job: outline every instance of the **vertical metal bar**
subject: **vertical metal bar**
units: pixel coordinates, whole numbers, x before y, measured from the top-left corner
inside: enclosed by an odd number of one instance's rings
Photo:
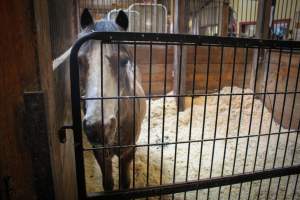
[[[179,69],[179,80],[178,87],[177,108],[176,125],[176,130],[175,145],[174,158],[173,175],[173,183],[175,183],[176,177],[176,167],[177,155],[177,151],[178,133],[179,119],[179,115],[180,109],[179,111],[180,105],[179,100],[181,93],[180,89],[181,83],[181,78],[182,60],[183,48],[182,45],[184,44],[180,44],[180,52]],[[174,194],[172,194],[172,200],[174,199]]]
[[[192,34],[198,34],[195,30],[197,29],[195,28],[197,23],[196,22],[196,18],[197,20],[196,15],[196,0],[193,0],[193,10],[192,8],[193,12],[192,23],[193,21],[192,26]]]
[[[272,19],[271,24],[270,31],[272,34],[272,29],[274,26],[275,12],[276,8],[275,10],[276,4],[276,0],[273,0],[271,4],[272,8],[271,13],[272,17],[270,18]],[[273,37],[274,36],[271,36],[271,40]]]
[[[282,19],[283,15],[284,3],[286,1],[282,0],[284,1],[279,1],[283,3],[282,4],[280,7],[281,7],[280,19]],[[283,22],[279,22],[279,25],[283,24],[281,23]],[[279,39],[278,37],[277,39]],[[274,23],[274,25],[275,25],[275,24]]]
[[[146,29],[146,22],[147,12],[148,8],[147,10],[145,5],[144,8],[144,32],[148,32]],[[141,24],[142,24],[142,23],[141,22]]]
[[[257,17],[258,9],[259,2],[257,1],[255,8],[254,16],[256,20],[255,21],[259,20],[258,19]],[[255,32],[254,33],[255,35]]]
[[[239,4],[240,0],[237,0],[237,22],[242,21],[238,18],[240,18],[239,11]],[[240,33],[240,30],[239,31]]]
[[[224,1],[219,0],[218,11],[218,15],[217,20],[218,18],[218,35],[220,36],[221,35],[221,31],[219,27],[220,27],[220,23],[224,23],[223,22],[221,15],[222,17],[221,12],[222,9],[223,11],[223,3]],[[229,17],[230,19],[230,14]]]
[[[117,58],[118,63],[117,68],[117,90],[118,100],[117,105],[118,109],[117,114],[118,116],[117,123],[118,121],[117,126],[118,139],[118,143],[119,147],[121,144],[120,137],[120,108],[121,110],[120,101],[120,65],[119,67],[120,59],[120,43],[118,43],[117,49],[118,53]],[[118,170],[119,172],[119,189],[120,191],[121,179],[121,158],[120,160],[121,154],[121,147],[118,148],[118,154],[119,154],[118,158],[119,166]]]
[[[289,126],[287,136],[287,141],[285,146],[284,155],[282,163],[282,168],[285,165],[287,149],[288,147],[288,141],[289,141],[291,125],[293,120],[294,109],[296,97],[296,93],[298,88],[299,70],[299,67],[297,68],[298,70],[296,79],[296,83],[294,91],[295,92],[294,94],[292,106],[292,113],[291,111]],[[292,50],[291,49],[291,54],[289,60],[289,65],[291,65],[292,54]],[[287,92],[286,90],[285,92]]]
[[[253,90],[252,99],[251,107],[250,118],[248,131],[248,135],[246,145],[246,150],[244,160],[245,160],[244,162],[243,169],[243,173],[245,173],[248,155],[249,145],[249,137],[251,133],[252,123],[253,114],[254,106],[255,93]],[[255,88],[256,88],[257,82],[258,70],[255,70],[254,87]],[[256,65],[256,69],[258,66],[259,57],[261,49],[259,48],[258,49],[257,58]],[[249,188],[248,199],[250,198],[251,191],[251,187]],[[252,67],[254,67],[253,64]]]
[[[278,88],[278,82],[280,70],[281,63],[282,53],[282,49],[280,49],[279,56],[277,71],[275,86],[275,91],[273,103],[272,108],[271,119],[273,118],[274,114],[275,107],[277,95],[276,95]],[[270,180],[267,193],[267,198],[268,200],[271,185],[272,183],[272,179],[270,179]],[[269,128],[269,134],[271,133],[272,129],[272,124],[273,126],[272,120],[271,120]]]
[[[159,33],[161,31],[157,31],[159,30],[159,25],[158,21],[159,23],[158,18],[159,18],[158,13],[158,9],[157,11],[158,7],[156,6],[154,10],[154,11],[156,15],[154,15],[156,20],[156,28],[155,32]],[[153,13],[152,14],[153,16]]]
[[[291,14],[291,11],[289,7],[288,8],[288,4],[289,6],[288,1],[286,1],[286,7],[285,12],[284,19],[287,19],[288,10],[289,8],[289,13]],[[288,23],[287,30],[289,30],[289,25]],[[289,18],[290,20],[291,16],[290,14]],[[291,2],[291,4],[292,4],[292,3]],[[287,33],[288,35],[288,32]],[[288,38],[287,37],[287,39],[288,39]]]
[[[236,11],[236,21],[237,25],[236,23],[237,27],[239,26],[238,19],[238,14]],[[235,0],[233,0],[233,3],[232,8],[234,12],[235,10]],[[238,30],[235,31],[237,31],[236,35],[238,36]],[[224,0],[223,1],[224,3]],[[230,1],[229,0],[229,2],[230,2]]]
[[[243,81],[242,86],[242,93],[244,93],[246,81],[247,68],[248,54],[248,48],[247,46],[245,51],[246,55],[245,54],[244,68]],[[242,115],[243,103],[244,98],[244,94],[242,94],[240,108],[239,118],[238,131],[238,137],[240,134],[239,135],[240,128]],[[237,144],[236,146],[234,158],[233,171],[234,173],[236,159],[237,153],[237,148],[239,140],[239,138],[237,138]],[[242,184],[240,184],[239,189],[239,195],[238,199],[240,199],[241,195]]]
[[[131,13],[133,14],[133,31],[131,32],[137,32],[136,27],[136,22],[137,24],[135,12]],[[128,4],[127,6],[129,7],[130,5],[129,0],[128,1],[127,5]],[[130,10],[128,10],[129,12],[129,16],[131,16]],[[133,4],[135,4],[135,0],[133,2]]]
[[[216,115],[215,120],[215,126],[214,131],[212,152],[211,165],[210,169],[209,178],[212,178],[212,173],[214,160],[215,148],[215,142],[217,132],[218,120],[219,110],[220,98],[220,94],[222,78],[223,59],[223,54],[224,46],[222,46],[221,49],[221,56],[220,73],[219,77],[218,92],[219,90],[217,97]],[[208,192],[207,199],[209,199],[210,191],[210,189],[208,189]]]
[[[292,111],[290,116],[290,120],[288,132],[289,132],[288,134],[290,133],[291,125],[291,124],[293,120],[294,113],[294,109],[296,97],[297,94],[296,93],[298,89],[298,85],[299,77],[300,68],[298,67],[296,80],[296,84],[294,92],[295,92],[294,94],[292,106]],[[294,157],[295,157],[296,149],[298,138],[298,133],[296,133],[296,139],[294,145],[294,151],[293,153],[291,165],[293,165]],[[286,154],[287,152],[287,144],[286,144],[284,156],[284,159],[283,160],[285,161]],[[288,176],[287,187],[288,185],[290,180],[290,176]],[[286,198],[287,190],[286,190],[284,195],[284,199]],[[299,126],[298,129],[299,131]],[[288,139],[287,140],[288,142]],[[284,164],[283,165],[284,167]]]
[[[296,180],[296,182],[294,188],[292,199],[293,200],[295,199],[295,195],[297,190],[296,188],[297,188],[299,178],[299,174],[298,173]]]
[[[291,47],[290,52],[289,63],[288,68],[288,72],[286,80],[285,91],[283,102],[283,106],[282,108],[280,121],[279,128],[279,132],[281,132],[284,112],[285,105],[286,99],[286,94],[288,87],[290,73],[291,63],[293,49]],[[279,141],[280,141],[281,134],[280,133],[276,144],[275,156],[273,164],[273,169],[275,166],[275,162],[277,157]],[[281,182],[281,177],[279,177],[279,180],[277,185],[277,189],[275,197],[277,198],[278,194],[279,187]],[[289,134],[288,135],[289,137]],[[288,144],[288,141],[287,142]]]
[[[169,19],[168,21],[169,7],[168,0],[165,0],[165,4],[167,12],[166,10],[166,13],[167,19],[164,26],[166,26],[161,30],[165,30],[163,31],[164,33],[166,29],[168,34],[169,30],[168,32],[168,23]],[[162,24],[163,26],[163,23]]]
[[[287,178],[287,183],[285,187],[284,194],[284,198],[282,199],[287,199],[287,192],[289,189],[289,183],[291,175],[290,174]]]
[[[274,98],[273,102],[272,109],[271,119],[273,119],[274,113],[275,104],[277,95],[276,95],[278,87],[278,81],[280,69],[280,66],[282,54],[282,49],[280,49],[279,54],[279,59],[277,67],[277,71],[275,87],[275,91]],[[264,165],[263,169],[265,169],[267,157],[267,152],[268,152],[270,136],[268,136],[267,147],[266,155],[265,156]],[[270,178],[269,183],[267,194],[267,198],[269,198],[269,194],[271,187],[271,180]],[[271,134],[272,128],[272,126],[273,124],[271,120],[269,129],[269,134]]]
[[[272,2],[274,6],[273,19],[273,21],[271,27],[271,32],[274,27],[274,23],[276,19],[277,21],[278,17],[279,13],[278,15],[279,9],[279,2],[275,0]],[[271,34],[271,39],[274,39],[274,34]]]
[[[101,10],[100,12],[100,5],[99,7],[100,3],[99,5],[99,0],[96,1],[97,3],[96,11],[97,9],[96,14],[95,16],[100,15]]]
[[[243,21],[243,16],[244,12],[243,14],[244,10],[244,0],[241,0],[241,5],[242,3],[241,8],[241,21]]]
[[[152,42],[150,42],[150,63],[149,80],[149,89],[148,94],[149,92],[148,103],[148,131],[147,148],[147,169],[146,182],[146,186],[149,186],[149,157],[150,145],[149,147],[150,141],[150,136],[151,130],[150,132],[151,126],[151,96],[152,74]]]
[[[166,43],[165,46],[165,61],[164,78],[164,82],[163,103],[163,111],[162,128],[162,139],[161,152],[160,175],[160,185],[162,185],[162,180],[163,168],[163,164],[164,146],[164,140],[165,122],[165,111],[166,97],[167,89],[166,91],[167,77],[167,68],[168,50],[168,43]],[[160,196],[160,200],[161,198],[163,196]]]
[[[151,0],[150,3],[150,18],[151,30],[150,28],[152,34],[153,30],[153,5]]]
[[[231,81],[231,86],[229,98],[229,108],[227,121],[226,134],[226,139],[225,143],[224,156],[222,164],[222,177],[224,172],[225,156],[226,158],[227,143],[228,139],[227,139],[229,131],[230,121],[231,115],[232,98],[233,88],[235,75],[236,59],[236,46],[234,46],[234,52],[233,65]],[[231,186],[230,184],[229,193],[228,199],[232,198],[231,197],[232,184]]]
[[[269,49],[268,61],[267,65],[266,74],[265,84],[263,98],[262,110],[260,122],[259,129],[259,133],[257,145],[256,147],[255,158],[253,169],[253,171],[255,171],[257,159],[259,144],[260,146],[260,137],[262,125],[263,118],[265,107],[265,101],[267,89],[269,76],[269,70],[271,54],[271,49]],[[262,180],[260,180],[259,187],[258,196],[257,194],[257,199],[258,199],[260,195],[261,189]],[[269,142],[270,135],[268,135],[268,140]],[[268,149],[266,149],[266,154],[268,151]]]
[[[293,21],[293,25],[292,30],[293,30],[295,30],[295,26],[296,22],[295,18],[296,14],[296,10],[298,5],[297,6],[298,1],[297,0],[295,1],[295,5],[294,9],[295,7],[294,12]],[[294,39],[295,38],[295,34],[294,31],[293,31],[293,35],[292,38]],[[296,35],[297,35],[298,30],[297,28]],[[298,17],[299,19],[299,16]]]
[[[260,143],[260,136],[259,136],[261,133],[262,123],[264,114],[264,110],[265,100],[266,95],[265,95],[267,87],[267,82],[269,73],[268,72],[269,68],[269,64],[268,62],[267,70],[267,75],[265,83],[263,98],[262,105],[262,109],[260,119],[260,121],[258,135],[258,139],[255,152],[255,158],[253,166],[253,172],[255,171],[257,159],[259,145]],[[269,63],[270,60],[268,60]],[[270,57],[268,58],[270,59]]]
[[[252,19],[252,9],[253,5],[252,7],[253,2],[251,0],[250,2],[250,19],[249,20],[251,23]],[[252,37],[253,36],[253,32],[251,35],[250,28],[248,33],[249,35],[247,36]],[[256,1],[255,0],[255,2],[256,2]],[[253,20],[254,22],[254,19]]]
[[[142,23],[143,25],[142,21],[142,17],[140,14],[140,25],[139,23],[140,26],[138,32],[144,32],[142,31],[146,32],[145,29],[145,28],[146,27],[144,22],[144,30],[142,30]],[[146,15],[145,17],[146,13],[146,6],[144,6],[144,14],[143,16],[145,19]],[[139,6],[138,7],[141,11],[141,6]]]
[[[300,130],[300,122],[299,120],[298,127],[298,133],[297,131],[296,136],[293,154],[292,159],[292,165],[294,164],[295,158],[296,149],[298,141]],[[298,173],[294,189],[293,198],[291,199],[294,199],[296,191],[297,184],[298,182],[299,175]],[[298,70],[298,74],[299,76],[299,72]]]
[[[83,150],[82,137],[82,126],[81,115],[80,94],[79,77],[79,73],[78,54],[77,56],[78,49],[73,48],[71,52],[70,59],[70,70],[71,92],[71,98],[72,110],[73,132],[74,144],[75,156],[76,172],[77,190],[77,194],[79,199],[85,199],[86,197],[85,173],[84,168]]]
[[[173,0],[173,5],[172,3],[173,7],[172,9],[173,9],[172,15],[173,13],[172,19],[173,23],[172,21],[172,26],[173,30],[172,33],[175,33],[175,6],[176,0]]]
[[[200,154],[199,165],[198,176],[198,180],[200,179],[201,173],[202,157],[204,141],[203,141],[205,129],[205,125],[206,109],[207,99],[207,95],[205,95],[204,106],[203,118],[202,125],[201,142]],[[210,57],[211,47],[209,44],[208,49],[208,55],[207,70],[206,79],[205,94],[209,93],[208,92],[208,87],[209,75],[210,61]],[[196,193],[196,200],[198,199],[198,191],[200,190],[197,190]]]
[[[187,157],[187,161],[186,165],[187,167],[186,172],[186,176],[185,180],[187,183],[188,179],[189,166],[190,154],[191,137],[192,129],[193,113],[194,103],[195,85],[196,70],[197,56],[197,46],[195,43],[194,50],[194,59],[193,74],[192,91],[191,108],[190,119],[189,134],[188,153]],[[184,199],[186,199],[186,191],[184,194]]]
[[[289,61],[288,72],[285,85],[285,93],[287,92],[287,90],[289,79],[291,64],[292,54],[293,50],[291,47],[290,52],[290,56]],[[281,126],[283,118],[284,108],[285,106],[286,94],[284,95],[283,100],[283,104],[281,112],[282,112],[280,118],[279,132],[278,130],[279,134],[281,132],[281,130],[282,126]],[[276,157],[277,159],[278,146],[280,139],[281,134],[278,135],[278,138],[276,143],[275,154],[273,162],[273,168],[275,167]],[[268,195],[269,195],[269,191],[272,183],[272,179],[271,178],[269,187],[268,191]],[[277,190],[280,184],[281,177],[280,176],[277,188]],[[276,199],[278,194],[276,191]]]
[[[103,128],[104,122],[104,109],[103,88],[103,44],[101,41],[100,46],[100,61],[101,65],[100,67],[101,87],[100,85],[101,89],[100,94],[102,99],[101,100],[101,120],[102,126],[101,125],[102,140],[104,145],[105,143],[105,136]],[[102,158],[104,163],[103,164],[103,174],[102,179],[104,179],[104,177],[106,170],[105,157],[105,153],[106,149],[102,149]]]
[[[136,42],[134,42],[134,80],[133,80],[134,82],[133,87],[134,85],[133,96],[134,94],[133,105],[133,133],[132,137],[133,141],[133,145],[135,145],[136,145],[135,137],[136,129],[136,96],[136,69],[137,71],[136,62]],[[132,166],[133,174],[133,188],[135,188],[135,155],[136,147],[134,146],[133,149],[133,168]]]

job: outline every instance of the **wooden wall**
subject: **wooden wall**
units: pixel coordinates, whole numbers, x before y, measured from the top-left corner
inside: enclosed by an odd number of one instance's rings
[[[196,67],[195,80],[195,91],[205,91],[206,84],[207,71],[209,67],[208,80],[208,91],[213,91],[218,90],[221,65],[221,48],[217,47],[212,47],[210,51],[210,61],[208,67],[208,47],[198,47],[196,53],[196,63],[195,60],[195,47],[188,47],[186,71],[186,85],[187,93],[191,93],[193,86],[193,78],[194,66]],[[174,76],[173,78],[173,59],[174,53],[173,46],[168,46],[167,61],[165,61],[166,55],[166,50],[164,46],[153,46],[152,52],[151,69],[151,94],[163,94],[164,88],[165,68],[166,70],[166,91],[169,92],[173,89]],[[231,85],[232,75],[232,71],[234,67],[234,85],[242,87],[243,81],[243,76],[245,67],[245,60],[246,58],[245,49],[239,48],[236,51],[235,66],[234,63],[234,48],[224,48],[223,53],[223,59],[221,87]],[[148,93],[150,80],[150,46],[138,46],[136,52],[136,61],[142,75],[142,82],[145,92]],[[248,50],[247,75],[245,81],[247,87],[250,77],[250,72],[252,55],[252,51]]]
[[[53,1],[48,1],[49,21],[51,48],[52,60],[60,56],[71,47],[77,38],[79,17],[78,16],[78,0],[51,0]],[[55,146],[58,155],[54,155],[60,159],[54,167],[57,171],[60,181],[59,186],[62,188],[57,188],[57,194],[59,199],[76,199],[77,195],[75,166],[74,145],[72,131],[67,131],[66,139],[66,143]],[[55,108],[56,112],[54,116],[55,125],[57,130],[64,125],[71,124],[70,91],[69,61],[68,59],[59,66],[56,69],[53,73],[54,82],[53,83]]]
[[[194,66],[196,67],[195,80],[195,92],[205,93],[206,87],[206,80],[208,74],[208,85],[207,89],[209,93],[218,91],[220,76],[221,74],[221,88],[233,85],[239,87],[243,87],[244,74],[246,68],[245,87],[249,89],[253,57],[253,49],[248,49],[247,63],[246,60],[246,49],[242,48],[236,48],[236,55],[233,48],[225,47],[223,51],[222,74],[221,73],[221,47],[211,47],[210,51],[209,66],[208,65],[208,47],[198,47],[195,61],[195,47],[189,47],[188,52],[186,70],[186,94],[191,93],[193,86],[193,78]],[[166,56],[166,51],[164,46],[153,46],[151,64],[150,66],[150,47],[149,46],[138,46],[136,52],[136,61],[142,75],[142,84],[144,89],[147,94],[149,93],[150,67],[151,66],[151,94],[156,94],[160,95],[164,94],[165,68],[166,70],[166,93],[170,92],[173,88],[174,77],[173,76],[173,60],[174,52],[172,46],[168,46],[167,57],[167,64],[165,60]],[[294,113],[292,118],[291,115],[294,98],[294,94],[289,94],[284,97],[284,95],[276,95],[274,118],[279,124],[282,120],[282,126],[288,128],[291,118],[291,128],[297,128],[300,118],[300,96],[298,93],[295,98]],[[278,92],[284,92],[288,78],[288,91],[292,92],[295,90],[297,74],[299,67],[300,56],[299,53],[294,53],[291,60],[290,71],[289,78],[288,76],[289,60],[290,54],[286,52],[282,53],[278,81]],[[272,52],[270,59],[269,75],[267,83],[267,92],[274,92],[275,88],[279,58],[279,52]],[[274,95],[266,95],[268,96],[265,100],[266,107],[272,112],[273,107]],[[263,92],[266,81],[258,79],[256,84],[260,86],[260,91]],[[297,90],[300,91],[300,82]]]
[[[296,91],[296,84],[300,66],[300,53],[294,53],[291,57],[289,52],[283,52],[281,57],[281,61],[279,64],[279,52],[272,52],[271,57],[268,81],[267,82],[267,92],[274,92],[276,89],[276,80],[278,80],[277,87],[277,92],[300,92],[300,76],[298,79],[298,87]],[[266,99],[266,107],[270,110],[274,109],[274,118],[279,124],[282,120],[282,127],[289,128],[291,124],[291,128],[297,129],[299,124],[300,118],[300,94],[289,94],[285,95],[283,94],[279,94],[275,95],[269,94]],[[265,81],[261,84],[264,85]],[[261,92],[263,88],[260,88]],[[275,99],[275,104],[273,103]]]
[[[0,64],[0,155],[0,199],[8,200],[23,199],[76,199],[76,184],[74,170],[73,146],[70,133],[65,144],[60,144],[57,133],[67,115],[65,110],[68,84],[65,76],[69,71],[61,66],[59,71],[53,72],[52,65],[52,60],[70,47],[76,37],[77,21],[76,1],[51,1],[29,0],[20,1],[14,0],[5,0],[0,2],[0,13],[2,25],[6,31],[1,31],[0,50],[1,55]]]
[[[35,36],[31,29],[34,25],[31,0],[20,1],[16,0],[5,0],[0,2],[0,12],[2,28],[0,32],[0,51],[1,55],[0,64],[0,144],[0,199],[36,199],[36,194],[33,181],[32,159],[30,150],[25,141],[26,133],[24,129],[23,116],[24,109],[23,92],[26,90],[36,90],[38,82],[38,73],[36,60],[35,43]]]
[[[78,7],[77,5],[78,1],[74,0],[51,0],[48,5],[49,15],[49,21],[52,59],[57,58],[70,48],[77,39],[78,27]],[[53,80],[54,78],[53,86],[55,94],[55,122],[57,129],[66,124],[71,124],[71,111],[70,92],[69,61],[68,59],[59,66],[53,73]],[[60,180],[63,191],[58,193],[60,199],[76,199],[76,177],[75,168],[74,145],[72,131],[68,131],[67,134],[66,143],[56,146],[60,160],[55,167],[60,169],[58,176],[60,176]]]

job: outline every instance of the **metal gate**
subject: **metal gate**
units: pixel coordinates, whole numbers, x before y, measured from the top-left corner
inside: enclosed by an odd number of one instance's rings
[[[78,193],[80,199],[110,199],[154,197],[161,199],[267,199],[299,199],[298,178],[300,172],[299,115],[299,58],[300,42],[292,41],[280,41],[169,34],[139,33],[112,33],[94,32],[79,39],[71,50],[71,70],[72,110]],[[140,64],[147,70],[147,81],[144,85],[146,96],[128,95],[119,95],[111,97],[93,97],[81,96],[78,57],[79,48],[89,40],[99,40],[103,44],[127,45],[131,49],[134,60],[134,72],[142,61],[149,60],[146,65]],[[95,101],[131,99],[135,102],[138,98],[144,98],[148,101],[147,113],[143,123],[145,124],[140,137],[145,138],[130,145],[123,145],[84,147],[81,112],[81,102]],[[137,174],[137,160],[133,160],[131,176],[132,184],[128,190],[115,189],[110,192],[96,191],[92,193],[87,192],[84,159],[84,153],[97,149],[121,149],[129,146],[136,148],[142,161],[144,174]],[[168,89],[169,79],[173,67],[175,68],[173,93]],[[139,48],[146,48],[148,53],[138,58]],[[143,176],[144,184],[137,186],[138,176]],[[175,52],[178,52],[177,65],[173,62]],[[172,101],[173,110],[169,112],[169,101]],[[158,108],[161,114],[157,119],[157,113],[153,110]],[[152,163],[157,165],[154,171],[150,171]],[[154,59],[162,60],[162,64],[158,65]],[[180,109],[182,102],[186,104],[184,109]],[[154,87],[161,89],[153,93]],[[164,78],[159,83],[159,75]],[[150,182],[156,178],[157,182]]]

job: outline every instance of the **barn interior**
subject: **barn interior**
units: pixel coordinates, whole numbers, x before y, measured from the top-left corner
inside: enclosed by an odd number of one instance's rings
[[[299,85],[300,57],[300,3],[296,0],[194,0],[190,1],[176,0],[53,0],[49,1],[31,0],[2,0],[0,4],[2,27],[0,34],[0,86],[1,90],[0,105],[0,200],[31,199],[116,199],[124,198],[147,199],[300,199],[299,177],[300,171],[300,93]],[[133,100],[146,99],[146,114],[142,121],[140,136],[132,145],[135,150],[134,158],[130,166],[131,185],[129,189],[120,189],[120,160],[116,155],[112,159],[114,184],[113,192],[104,191],[102,181],[103,175],[93,153],[92,149],[123,148],[121,144],[114,146],[92,145],[87,138],[82,126],[84,114],[79,111],[84,107],[83,103],[94,97],[77,96],[76,89],[81,86],[74,71],[74,61],[69,56],[79,37],[81,29],[80,17],[86,7],[95,20],[115,20],[121,8],[128,15],[129,25],[127,32],[106,35],[114,38],[103,43],[125,43],[134,60],[134,72],[138,69],[141,75],[141,85],[145,94],[142,98],[135,95],[125,97]],[[97,96],[96,101],[110,101]],[[121,93],[113,97],[120,102]]]

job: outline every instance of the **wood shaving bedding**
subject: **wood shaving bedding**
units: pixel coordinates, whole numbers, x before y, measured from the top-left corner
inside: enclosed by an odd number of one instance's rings
[[[268,133],[289,132],[271,119],[272,115],[264,106],[260,100],[254,98],[252,117],[251,115],[253,96],[249,95],[219,95],[221,96],[195,97],[192,115],[190,105],[185,111],[177,113],[176,99],[171,97],[165,98],[165,121],[163,130],[163,117],[164,99],[151,100],[147,103],[151,110],[149,127],[147,113],[143,122],[141,134],[137,144],[141,145],[148,144],[159,144],[149,147],[145,146],[137,148],[135,160],[135,187],[145,187],[147,183],[147,156],[149,150],[149,176],[148,182],[150,186],[158,186],[161,179],[163,184],[169,184],[174,182],[183,182],[187,180],[192,180],[236,174],[246,172],[252,172],[255,164],[255,170],[269,169],[273,167],[281,167],[285,156],[285,166],[291,165],[293,153],[296,145],[295,164],[300,164],[300,147],[299,142],[295,145],[296,131],[289,134],[270,134]],[[91,152],[85,152],[85,164],[87,191],[91,192],[102,191],[102,177],[100,169]],[[241,199],[248,198],[250,183],[243,183],[242,189],[239,184],[232,186],[230,196],[236,200],[241,189]],[[287,182],[287,177],[282,177],[277,198],[283,199]],[[263,180],[261,184],[260,199],[266,199],[269,180]],[[291,199],[297,176],[291,176],[286,198]],[[113,158],[115,188],[118,189],[118,157]],[[225,87],[219,93],[224,94],[241,94],[243,90],[234,86],[232,93],[230,87]],[[252,191],[249,199],[257,199],[258,189],[261,181],[255,181],[252,185]],[[269,197],[271,199],[275,198],[277,188],[278,178],[272,180]],[[220,199],[227,199],[230,189],[229,185],[221,188]],[[217,199],[219,188],[211,188],[209,194],[209,199]],[[207,198],[208,189],[198,191],[198,199]],[[186,193],[186,199],[196,199],[196,191]],[[184,199],[184,194],[175,194],[175,199]],[[171,195],[166,195],[161,199],[171,199]],[[191,98],[186,98],[187,104],[191,105]],[[245,89],[244,93],[252,93],[251,89]],[[276,160],[274,161],[277,143],[278,143]],[[150,127],[150,141],[148,141],[148,131]],[[90,146],[85,138],[84,138],[85,146]],[[242,137],[249,134],[253,137]],[[162,176],[161,173],[161,159],[162,161]],[[299,191],[296,197],[300,198]],[[194,141],[188,144],[189,140]],[[265,151],[268,145],[268,152]],[[173,164],[176,158],[176,165]],[[176,140],[179,144],[175,145]],[[216,115],[218,107],[218,116]],[[163,150],[163,159],[161,156]],[[172,178],[175,173],[175,179]],[[225,140],[226,137],[231,139]]]

